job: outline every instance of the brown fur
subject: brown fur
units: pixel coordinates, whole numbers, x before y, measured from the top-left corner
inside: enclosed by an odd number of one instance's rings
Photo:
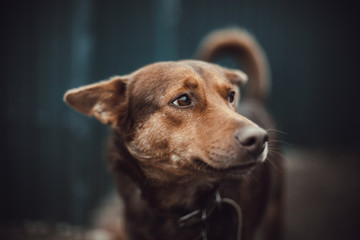
[[[248,80],[244,72],[224,68],[214,64],[193,60],[174,62],[162,62],[148,65],[129,75],[114,77],[107,81],[71,90],[65,94],[65,101],[79,111],[90,116],[94,116],[104,123],[112,126],[113,134],[108,158],[120,195],[124,201],[126,234],[128,239],[194,239],[201,231],[201,226],[197,225],[181,229],[176,222],[178,218],[194,210],[206,208],[213,200],[216,189],[220,191],[221,196],[233,199],[241,206],[244,218],[242,240],[252,239],[265,214],[268,202],[272,204],[271,212],[268,217],[274,224],[279,218],[279,196],[275,195],[271,187],[272,171],[268,162],[262,163],[267,153],[267,146],[262,152],[255,155],[242,147],[236,139],[240,131],[249,127],[260,129],[258,125],[268,121],[268,116],[259,103],[253,100],[251,111],[247,111],[248,117],[236,113],[240,96],[239,88]],[[230,209],[219,210],[206,222],[210,227],[208,231],[208,239],[235,239],[236,219]],[[191,100],[190,105],[179,106],[185,93]],[[268,238],[278,238],[277,226],[266,225],[275,233]],[[229,96],[235,92],[234,102]],[[260,98],[258,90],[255,99]],[[255,83],[249,86],[261,86]],[[256,65],[253,69],[262,68]],[[244,45],[238,44],[240,49]],[[245,49],[252,53],[251,49]],[[249,65],[255,64],[250,61]]]

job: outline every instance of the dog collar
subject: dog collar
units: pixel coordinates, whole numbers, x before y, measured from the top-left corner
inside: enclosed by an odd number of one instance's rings
[[[241,239],[242,221],[242,212],[240,207],[234,200],[227,198],[221,198],[219,191],[217,190],[215,194],[215,201],[206,208],[202,209],[198,209],[187,214],[179,218],[177,222],[180,228],[193,226],[201,223],[202,227],[201,230],[201,234],[195,239],[207,240],[208,220],[217,209],[221,211],[223,203],[229,205],[234,209],[237,216],[237,226],[236,239],[239,240]]]

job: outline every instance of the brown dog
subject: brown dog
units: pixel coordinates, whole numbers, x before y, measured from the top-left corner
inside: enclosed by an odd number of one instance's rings
[[[262,128],[269,128],[269,118],[262,106],[265,95],[267,67],[263,54],[253,38],[244,31],[233,29],[214,33],[205,39],[199,52],[199,59],[210,61],[222,54],[232,53],[242,61],[249,73],[250,81],[244,102],[238,107],[240,96],[239,88],[247,82],[247,75],[238,70],[233,70],[202,61],[192,60],[154,63],[125,76],[115,76],[109,80],[68,91],[65,95],[65,101],[77,110],[89,116],[94,116],[103,123],[111,125],[113,133],[109,154],[109,163],[114,175],[119,192],[124,202],[126,234],[128,239],[238,239],[241,230],[241,240],[252,239],[263,219],[268,238],[279,239],[279,229],[281,198],[278,178],[272,173],[273,169],[266,160],[268,152],[268,133]],[[279,161],[274,163],[277,168],[281,168]],[[238,108],[244,115],[237,113]]]

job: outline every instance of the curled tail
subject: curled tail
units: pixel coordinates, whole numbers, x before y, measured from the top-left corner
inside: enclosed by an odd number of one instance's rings
[[[201,43],[196,55],[197,59],[210,62],[216,61],[219,58],[228,56],[233,58],[244,67],[244,72],[249,76],[249,81],[245,97],[255,98],[261,101],[266,101],[270,81],[269,77],[270,71],[265,54],[253,36],[246,31],[238,28],[228,28],[230,29],[218,30],[210,33]]]

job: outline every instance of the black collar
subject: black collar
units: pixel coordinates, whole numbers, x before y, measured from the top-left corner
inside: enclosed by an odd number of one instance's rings
[[[198,209],[187,214],[179,218],[178,218],[177,222],[180,228],[186,227],[190,227],[196,225],[201,224],[201,233],[196,239],[208,240],[207,239],[208,219],[210,219],[215,210],[222,210],[222,205],[225,204],[230,205],[234,209],[237,216],[237,220],[238,222],[237,226],[236,239],[239,240],[241,239],[242,221],[242,212],[240,207],[234,200],[227,198],[221,198],[219,191],[216,191],[214,199],[206,208],[202,209]]]

